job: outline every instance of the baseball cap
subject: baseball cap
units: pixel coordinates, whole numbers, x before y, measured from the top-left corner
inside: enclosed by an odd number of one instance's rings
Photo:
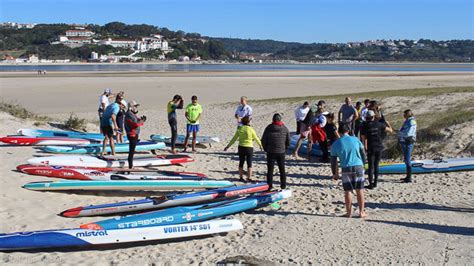
[[[368,110],[365,116],[366,117],[374,117],[375,116],[375,112],[372,110]]]
[[[127,102],[123,99],[119,102],[124,106],[127,106]]]
[[[112,94],[112,89],[108,88],[107,87],[104,91],[104,93],[110,94],[111,92]]]
[[[134,100],[133,100],[129,102],[128,105],[129,108],[139,106],[139,104]]]

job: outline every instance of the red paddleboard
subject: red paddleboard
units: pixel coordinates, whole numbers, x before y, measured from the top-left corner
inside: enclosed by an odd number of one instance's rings
[[[17,136],[9,136],[1,138],[0,137],[0,141],[8,144],[15,145],[27,146],[38,145],[81,145],[90,144],[95,142],[90,140],[84,139],[78,139],[63,137],[39,137]]]
[[[131,170],[111,168],[98,168],[76,167],[51,166],[45,165],[44,166],[38,165],[33,165],[25,164],[17,166],[17,170],[26,174],[44,176],[48,177],[57,178],[79,180],[90,180],[105,179],[113,174],[117,173],[130,172],[152,172],[171,177],[176,176],[194,176],[203,178],[207,178],[207,176],[203,174],[199,173],[187,172],[167,171],[147,170]]]

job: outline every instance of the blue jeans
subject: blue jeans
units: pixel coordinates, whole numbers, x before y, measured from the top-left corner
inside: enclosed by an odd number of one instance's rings
[[[411,179],[412,166],[411,163],[411,155],[413,150],[414,144],[411,144],[401,143],[402,152],[404,160],[405,165],[406,165],[407,174],[407,178],[410,179]]]

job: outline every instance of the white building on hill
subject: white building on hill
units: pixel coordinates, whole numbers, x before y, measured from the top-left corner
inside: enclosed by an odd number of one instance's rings
[[[127,39],[115,39],[107,38],[109,39],[100,40],[99,43],[101,45],[109,45],[114,47],[129,48],[134,49],[136,45],[136,41],[135,40]]]
[[[90,37],[94,35],[95,33],[89,30],[83,29],[75,29],[73,30],[67,30],[66,33],[66,37]]]

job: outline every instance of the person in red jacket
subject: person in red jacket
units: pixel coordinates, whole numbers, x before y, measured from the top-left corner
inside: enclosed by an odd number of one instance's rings
[[[134,168],[133,167],[133,158],[135,153],[135,149],[139,138],[140,128],[146,120],[146,116],[137,117],[139,103],[138,105],[135,100],[128,103],[128,110],[125,115],[125,128],[129,142],[129,147],[128,164],[130,169]]]

